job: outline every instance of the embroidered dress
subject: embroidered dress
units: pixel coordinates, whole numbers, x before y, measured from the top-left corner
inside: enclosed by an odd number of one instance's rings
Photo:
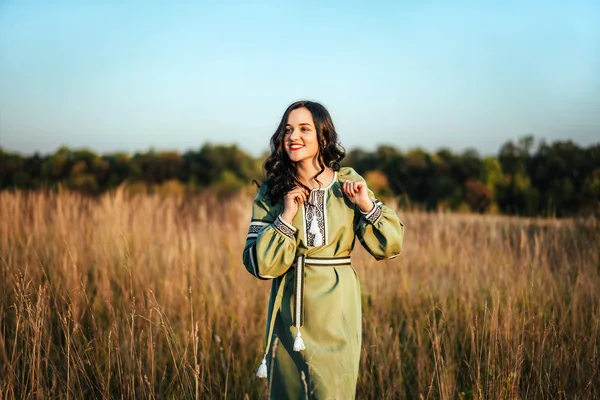
[[[269,302],[266,341],[269,347],[259,373],[269,373],[270,395],[272,399],[354,399],[358,372],[361,344],[361,300],[359,280],[350,262],[350,255],[357,237],[369,253],[378,260],[392,258],[401,253],[404,227],[395,212],[375,199],[370,190],[368,195],[376,206],[366,215],[342,193],[342,183],[347,180],[364,180],[351,168],[341,168],[327,187],[311,190],[308,203],[302,204],[290,225],[279,216],[283,211],[283,201],[272,205],[267,196],[267,184],[262,185],[254,201],[252,218],[243,254],[244,266],[254,277],[273,280]],[[276,342],[275,357],[272,350]]]

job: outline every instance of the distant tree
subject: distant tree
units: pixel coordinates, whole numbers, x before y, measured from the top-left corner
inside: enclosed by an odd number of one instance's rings
[[[0,149],[0,188],[2,189],[12,187],[25,187],[28,185],[29,181],[27,176],[17,177],[17,173],[21,171],[23,163],[23,159],[17,155],[8,153],[1,148]]]
[[[481,213],[487,212],[493,202],[492,191],[483,183],[475,179],[468,179],[465,183],[465,202],[469,205],[470,209],[476,212]]]
[[[409,197],[418,203],[425,204],[431,189],[431,180],[433,173],[431,157],[428,153],[421,149],[415,149],[410,151],[405,155],[404,159],[403,178],[404,176],[403,184]]]
[[[542,142],[539,147],[537,152],[532,156],[529,171],[533,183],[539,190],[544,201],[541,205],[543,213],[558,216],[568,215],[576,212],[585,200],[581,191],[585,183],[587,177],[591,176],[594,168],[594,162],[586,151],[570,141],[556,142],[550,145]]]
[[[56,153],[45,159],[42,168],[42,175],[45,180],[52,183],[57,183],[67,178],[70,170],[70,163],[71,151],[66,147],[61,147]]]
[[[582,201],[580,210],[585,215],[594,215],[600,219],[600,167],[593,170],[593,171],[585,180],[581,192]]]
[[[390,188],[388,180],[385,174],[380,171],[376,170],[367,171],[363,176],[368,186],[373,192],[375,196],[379,198],[386,197],[392,197],[393,193]]]
[[[452,210],[459,208],[463,200],[463,191],[462,184],[460,184],[455,173],[456,156],[447,149],[439,149],[432,157],[432,170],[428,184],[429,186],[429,194],[426,203],[427,209],[435,210],[439,208]]]
[[[539,193],[537,189],[532,186],[530,178],[528,174],[528,166],[530,162],[530,150],[533,143],[533,137],[527,135],[516,144],[511,141],[509,141],[501,147],[498,158],[505,175],[502,185],[497,187],[497,202],[502,212],[507,214],[538,215],[539,211]]]
[[[183,157],[184,161],[184,176],[201,187],[206,187],[218,181],[223,181],[224,171],[229,171],[232,175],[241,181],[249,184],[253,179],[258,179],[262,176],[260,164],[242,151],[236,145],[226,146],[206,144],[198,152],[190,151],[186,152]]]
[[[386,176],[389,182],[390,188],[395,195],[400,195],[405,194],[410,197],[407,186],[409,176],[406,167],[405,158],[403,154],[392,146],[384,145],[377,148],[374,154],[375,159],[378,161],[378,169],[382,171]]]
[[[350,166],[356,170],[359,174],[363,174],[369,171],[381,169],[381,162],[373,152],[369,152],[364,150],[360,148],[357,148],[348,152],[346,156],[342,162],[342,166]]]

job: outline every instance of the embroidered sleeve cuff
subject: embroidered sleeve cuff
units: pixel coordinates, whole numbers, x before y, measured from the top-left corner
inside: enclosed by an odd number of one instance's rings
[[[373,206],[374,206],[370,211],[366,212],[363,212],[359,207],[359,211],[364,215],[368,215],[374,211],[376,206],[377,206],[376,202],[374,201],[372,201]]]
[[[250,239],[254,239],[258,237],[259,232],[266,226],[270,224],[267,222],[257,220],[253,220],[250,225],[247,236],[247,240]]]
[[[296,228],[282,219],[280,215],[275,219],[273,223],[276,229],[277,229],[286,236],[292,238],[296,232]]]
[[[373,209],[367,213],[362,212],[362,209],[361,212],[364,217],[369,223],[374,224],[381,215],[382,215],[381,202],[375,200]]]

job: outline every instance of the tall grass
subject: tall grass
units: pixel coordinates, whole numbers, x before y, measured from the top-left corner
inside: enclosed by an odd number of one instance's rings
[[[0,192],[0,398],[265,398],[267,383],[254,377],[264,342],[267,295],[270,283],[251,278],[240,262],[250,216],[251,194],[227,201],[206,197],[189,200],[148,195],[130,198],[119,190],[95,200],[68,193]],[[404,398],[445,399],[600,398],[600,270],[598,225],[594,222],[514,219],[505,217],[398,212],[406,224],[405,251],[401,258],[377,263],[358,245],[352,257],[363,286],[363,348],[357,398],[387,399]]]

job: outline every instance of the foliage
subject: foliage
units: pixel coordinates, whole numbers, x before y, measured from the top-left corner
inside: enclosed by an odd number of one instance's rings
[[[404,152],[391,146],[383,145],[371,152],[360,149],[350,151],[343,164],[353,167],[363,175],[378,196],[398,196],[401,204],[428,210],[461,210],[531,216],[549,216],[600,215],[600,143],[583,148],[570,141],[548,143],[541,141],[536,145],[534,138],[528,135],[516,142],[508,141],[500,149],[497,157],[481,156],[474,150],[467,150],[459,154],[443,148],[431,154],[422,149],[414,149]],[[248,186],[252,180],[262,180],[261,166],[264,158],[253,158],[234,145],[225,146],[207,143],[197,150],[188,151],[181,155],[175,152],[160,152],[150,151],[132,155],[118,153],[99,156],[88,150],[73,150],[63,147],[47,157],[37,154],[28,157],[0,150],[0,189],[56,189],[60,187],[90,195],[98,195],[124,184],[134,192],[155,192],[183,195],[212,190],[220,195],[229,196]]]

